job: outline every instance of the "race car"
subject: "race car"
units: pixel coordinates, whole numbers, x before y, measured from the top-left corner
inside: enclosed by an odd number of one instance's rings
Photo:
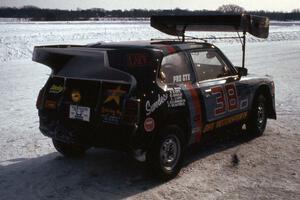
[[[39,46],[34,48],[33,61],[49,66],[52,70],[48,80],[39,93],[36,104],[40,121],[40,131],[46,136],[52,138],[56,150],[66,156],[80,156],[90,147],[110,148],[133,153],[141,158],[144,156],[151,169],[160,177],[167,180],[176,176],[181,169],[185,151],[189,146],[199,144],[204,135],[219,129],[225,129],[229,126],[241,127],[246,126],[247,133],[257,136],[263,134],[267,122],[267,118],[276,119],[274,82],[269,77],[250,75],[244,65],[246,36],[247,33],[260,38],[268,38],[269,23],[268,18],[242,14],[244,15],[182,16],[152,16],[150,25],[166,34],[178,36],[179,40],[162,40],[136,41],[113,43],[96,43],[83,46],[69,45]],[[242,67],[237,67],[232,64],[219,48],[203,39],[194,40],[184,35],[188,31],[243,32],[242,36],[236,37],[242,40],[243,50],[243,62]]]

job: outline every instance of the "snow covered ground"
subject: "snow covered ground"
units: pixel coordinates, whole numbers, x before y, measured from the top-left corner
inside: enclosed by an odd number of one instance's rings
[[[278,120],[270,120],[264,136],[250,140],[240,137],[231,137],[209,143],[199,151],[188,156],[184,167],[178,178],[163,184],[146,175],[144,165],[136,162],[125,154],[113,151],[92,149],[81,159],[65,159],[57,153],[52,145],[51,140],[43,136],[38,129],[38,120],[35,102],[38,91],[45,81],[50,71],[45,67],[30,60],[33,46],[37,45],[67,43],[72,44],[83,44],[100,41],[113,41],[146,39],[166,36],[150,28],[147,22],[132,22],[114,21],[116,22],[85,23],[81,22],[31,23],[16,23],[4,22],[0,23],[0,158],[0,199],[119,199],[123,198],[136,199],[278,199],[300,199],[300,80],[300,23],[275,23],[271,27],[269,39],[265,41],[249,37],[247,46],[246,65],[250,73],[267,74],[274,77],[276,89],[276,101]],[[236,66],[241,64],[241,47],[237,41],[229,41],[229,43],[218,42],[218,45]],[[239,166],[232,166],[231,157],[235,152],[240,160]],[[210,36],[210,32],[201,36]]]

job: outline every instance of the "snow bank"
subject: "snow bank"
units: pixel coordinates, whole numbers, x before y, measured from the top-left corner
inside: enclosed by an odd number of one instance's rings
[[[33,47],[38,45],[59,44],[83,44],[92,43],[100,41],[116,41],[137,40],[155,38],[162,38],[171,37],[157,31],[149,26],[149,20],[142,21],[114,21],[66,22],[1,22],[0,25],[0,62],[6,62],[11,60],[30,59],[32,54]],[[270,36],[267,40],[263,40],[249,36],[247,42],[283,41],[292,40],[300,40],[300,22],[273,22],[270,31]],[[233,35],[220,33],[218,34],[208,32],[206,33],[192,33],[191,35],[199,37],[224,36],[231,36]],[[239,40],[229,40],[225,42],[235,43]],[[211,42],[220,42],[212,40]]]

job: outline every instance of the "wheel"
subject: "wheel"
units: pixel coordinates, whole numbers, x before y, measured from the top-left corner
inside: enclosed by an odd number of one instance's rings
[[[246,128],[249,133],[255,136],[259,136],[262,135],[266,127],[267,121],[267,117],[266,98],[261,94],[259,95],[258,95],[256,99],[254,99],[253,107],[250,113],[250,115],[246,124]]]
[[[52,140],[53,144],[57,151],[66,157],[77,157],[83,155],[88,148],[88,147],[83,146],[78,144],[73,144],[65,143],[61,141],[53,139]]]
[[[172,125],[166,127],[160,134],[152,148],[149,151],[146,156],[147,161],[151,170],[163,180],[168,180],[176,176],[179,172],[182,166],[183,157],[185,150],[185,143],[182,130],[177,126]]]

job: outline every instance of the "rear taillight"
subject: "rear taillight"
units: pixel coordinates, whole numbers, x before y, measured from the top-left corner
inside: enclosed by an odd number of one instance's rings
[[[125,104],[125,108],[122,116],[122,120],[124,124],[133,125],[138,123],[139,122],[140,106],[140,99],[128,99]]]
[[[50,109],[56,109],[57,108],[57,104],[56,101],[50,100],[46,100],[45,103],[45,108]]]
[[[45,89],[41,89],[39,92],[36,102],[36,108],[39,109],[41,108],[42,104],[42,97],[44,90]]]

